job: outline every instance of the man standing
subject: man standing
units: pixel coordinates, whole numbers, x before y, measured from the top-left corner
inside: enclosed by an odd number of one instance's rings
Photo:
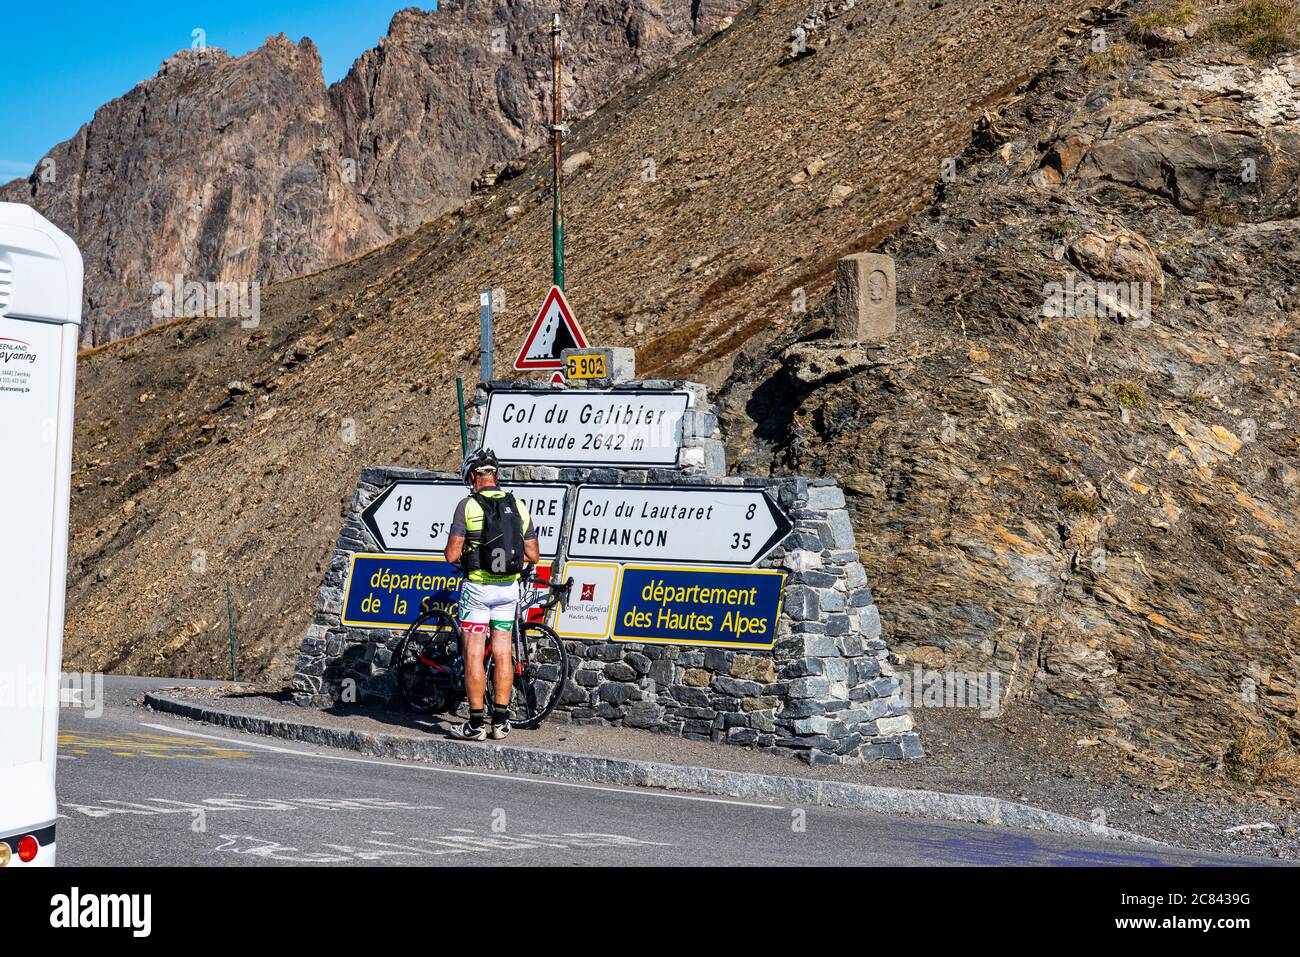
[[[473,491],[458,504],[452,519],[445,555],[447,562],[461,565],[464,578],[460,601],[462,631],[464,636],[465,680],[470,720],[451,729],[452,738],[482,741],[490,734],[485,724],[485,647],[489,634],[494,665],[494,699],[490,735],[496,741],[509,734],[509,703],[513,684],[512,635],[519,596],[518,580],[526,564],[535,564],[539,557],[538,532],[524,503],[497,487],[497,458],[491,449],[482,449],[469,454],[462,469],[462,479]]]

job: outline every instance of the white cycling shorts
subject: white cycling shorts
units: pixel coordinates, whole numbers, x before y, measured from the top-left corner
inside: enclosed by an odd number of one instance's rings
[[[467,634],[486,634],[490,623],[498,629],[512,630],[519,598],[518,582],[500,583],[479,583],[466,580],[462,587],[460,602],[460,614],[463,631]]]

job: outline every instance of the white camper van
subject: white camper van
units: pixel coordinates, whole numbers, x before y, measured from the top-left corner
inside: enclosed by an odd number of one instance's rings
[[[0,866],[53,865],[55,857],[56,775],[59,692],[63,631],[76,358],[80,329],[83,270],[81,255],[72,240],[28,206],[0,202],[0,516],[0,747]]]

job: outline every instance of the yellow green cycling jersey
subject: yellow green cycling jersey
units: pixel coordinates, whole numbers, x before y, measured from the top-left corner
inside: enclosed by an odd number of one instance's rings
[[[465,538],[465,553],[481,545],[484,520],[483,508],[470,495],[462,500],[455,510],[449,532],[452,537],[461,536]],[[537,540],[538,533],[526,504],[520,498],[514,498],[519,514],[523,541]],[[483,569],[475,569],[466,573],[467,580],[479,583],[509,583],[517,580],[518,574],[495,574]],[[478,493],[486,498],[493,499],[504,497],[507,493],[499,488],[487,488]]]

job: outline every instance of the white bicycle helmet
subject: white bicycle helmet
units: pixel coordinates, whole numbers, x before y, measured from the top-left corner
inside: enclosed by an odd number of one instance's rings
[[[486,469],[497,470],[498,466],[497,458],[493,450],[484,448],[470,453],[465,460],[461,471],[462,482],[467,486],[473,486],[471,476],[473,472]]]

